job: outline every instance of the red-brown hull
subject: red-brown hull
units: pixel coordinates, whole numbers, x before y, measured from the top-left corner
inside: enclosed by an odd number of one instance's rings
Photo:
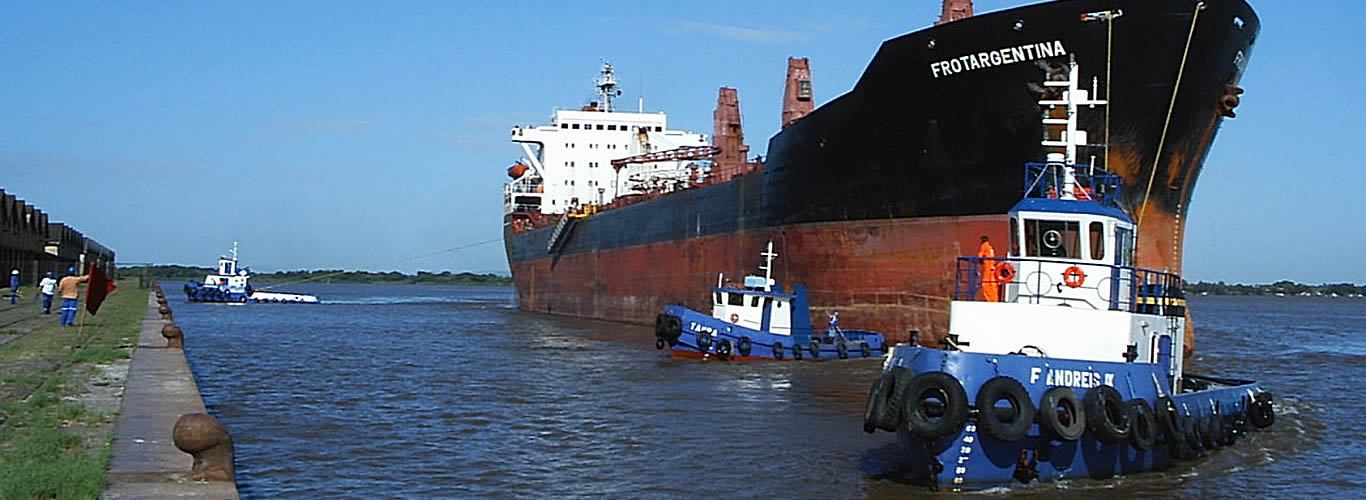
[[[890,343],[906,341],[912,328],[936,340],[948,332],[948,303],[952,292],[956,257],[975,253],[982,234],[998,242],[1008,241],[1005,215],[994,216],[948,217],[806,224],[729,233],[608,250],[511,263],[521,306],[525,310],[649,324],[666,304],[680,304],[696,310],[710,310],[708,288],[716,284],[719,272],[735,277],[757,272],[758,255],[771,239],[779,256],[774,266],[774,278],[785,284],[806,283],[814,327],[825,328],[828,311],[840,311],[844,326],[882,332]]]

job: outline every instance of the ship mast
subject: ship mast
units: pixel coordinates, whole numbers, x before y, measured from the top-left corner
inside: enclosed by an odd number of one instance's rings
[[[771,277],[772,271],[772,261],[778,254],[774,253],[772,241],[767,242],[767,250],[760,255],[765,258],[765,262],[761,269],[765,272],[763,289],[767,292],[771,291],[773,281]]]
[[[943,0],[942,6],[941,17],[935,24],[939,25],[967,18],[973,16],[973,6],[971,0]]]
[[[607,112],[612,112],[612,99],[617,96],[621,95],[621,91],[616,89],[617,83],[611,63],[604,60],[601,72],[601,77],[594,80],[594,84],[597,90],[602,105],[601,110]]]

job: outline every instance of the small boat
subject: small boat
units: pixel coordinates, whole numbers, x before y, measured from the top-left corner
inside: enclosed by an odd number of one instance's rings
[[[219,257],[216,274],[208,274],[202,283],[193,281],[187,282],[183,288],[189,301],[194,302],[247,303],[289,303],[316,304],[320,302],[316,296],[312,295],[276,292],[267,292],[256,290],[250,285],[250,269],[238,267],[237,250],[237,243],[234,242],[230,257]]]
[[[917,340],[893,347],[878,378],[873,382],[865,409],[864,431],[895,431],[913,480],[937,490],[987,489],[1048,480],[1103,478],[1161,468],[1231,445],[1253,429],[1273,425],[1275,414],[1271,394],[1254,381],[1188,373],[1182,367],[1186,304],[1178,274],[1133,267],[1137,225],[1119,205],[1120,176],[1075,162],[1071,150],[1049,153],[1046,162],[1026,165],[1025,197],[1009,211],[1009,255],[958,258],[948,337],[938,346],[919,346]],[[1068,135],[1075,136],[1077,101],[1066,102]],[[1081,95],[1073,84],[1064,98]]]
[[[656,349],[670,348],[673,356],[725,360],[819,360],[882,357],[885,353],[884,335],[876,332],[841,329],[838,325],[838,312],[831,312],[829,327],[823,332],[816,332],[812,326],[805,288],[801,283],[794,284],[792,292],[788,294],[771,276],[772,262],[776,256],[770,240],[765,253],[764,276],[747,275],[739,287],[725,283],[724,275],[718,275],[717,286],[711,289],[713,310],[709,316],[680,305],[668,305],[656,318]]]

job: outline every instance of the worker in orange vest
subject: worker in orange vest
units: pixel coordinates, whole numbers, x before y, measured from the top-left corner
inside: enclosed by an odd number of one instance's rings
[[[983,234],[977,257],[982,259],[982,282],[981,291],[982,299],[988,302],[999,302],[1000,300],[998,280],[996,274],[996,267],[994,247],[990,244],[989,237]]]

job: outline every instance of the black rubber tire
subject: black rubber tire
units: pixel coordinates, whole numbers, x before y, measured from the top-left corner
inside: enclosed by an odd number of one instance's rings
[[[1178,418],[1175,421],[1176,430],[1167,443],[1169,456],[1175,460],[1187,459],[1194,455],[1193,449],[1186,434],[1186,430],[1185,419],[1178,414]]]
[[[749,356],[752,351],[752,342],[747,336],[741,336],[736,345],[736,351],[741,356]]]
[[[923,439],[936,439],[949,436],[960,431],[968,417],[968,405],[966,393],[957,379],[946,373],[937,371],[918,374],[911,378],[904,393],[903,410],[905,417],[905,426],[910,433]],[[924,402],[931,397],[941,399],[945,412],[936,422],[930,415]]]
[[[1230,446],[1236,443],[1237,433],[1235,430],[1235,418],[1231,415],[1225,415],[1221,417],[1221,425],[1220,444],[1223,446]]]
[[[1070,387],[1059,386],[1048,389],[1041,397],[1038,412],[1041,429],[1046,431],[1064,441],[1073,441],[1080,438],[1084,434],[1086,427],[1085,407],[1082,401]]]
[[[665,328],[666,338],[672,344],[676,342],[682,332],[682,326],[681,319],[675,316],[669,315],[665,319]]]
[[[1128,438],[1130,433],[1130,411],[1118,391],[1107,385],[1099,385],[1088,390],[1083,397],[1088,430],[1099,440],[1104,443],[1113,444],[1121,442]]]
[[[1203,450],[1203,442],[1200,434],[1201,430],[1197,418],[1189,415],[1184,415],[1182,421],[1182,427],[1183,437],[1188,453],[1188,457],[1196,456],[1200,450]]]
[[[880,428],[886,431],[895,432],[904,422],[903,408],[905,407],[905,394],[909,388],[913,375],[911,371],[901,366],[893,366],[887,373],[891,376],[893,389],[884,407],[884,412]]]
[[[657,338],[666,338],[664,326],[665,320],[665,314],[659,313],[656,317],[656,321],[654,327],[654,333]]]
[[[718,359],[725,360],[729,359],[733,351],[732,343],[727,339],[721,339],[717,341],[715,349]]]
[[[820,342],[814,340],[810,343],[809,348],[812,359],[819,359],[820,355]]]
[[[1176,408],[1170,397],[1163,396],[1158,398],[1154,409],[1154,413],[1157,419],[1160,432],[1158,442],[1169,444],[1181,441],[1179,421],[1180,416],[1177,412]]]
[[[657,350],[662,350],[666,347],[667,343],[663,338],[658,338],[656,339],[656,343],[655,345]]]
[[[712,343],[712,339],[710,335],[705,333],[697,333],[695,336],[695,342],[698,352],[706,353],[710,350]]]
[[[840,342],[837,346],[837,357],[840,359],[848,359],[849,353],[848,346],[844,342]]]
[[[793,359],[799,361],[803,359],[803,348],[799,345],[793,344],[792,349]]]
[[[1130,441],[1134,448],[1143,451],[1152,449],[1157,440],[1159,426],[1153,410],[1147,401],[1136,397],[1126,402],[1130,407],[1131,420],[1130,425]]]
[[[874,381],[871,387],[867,402],[866,401],[863,429],[866,433],[873,434],[877,429],[882,427],[882,418],[886,413],[886,408],[888,400],[894,392],[895,386],[895,378],[888,372],[883,372]]]
[[[779,360],[783,360],[785,353],[785,348],[781,342],[775,342],[772,347],[772,354],[774,359]]]
[[[1252,403],[1248,410],[1248,419],[1257,429],[1264,429],[1274,424],[1275,420],[1275,412],[1270,398],[1262,398],[1260,394],[1257,399]]]
[[[863,358],[867,358],[871,357],[872,351],[870,345],[866,342],[860,342],[859,347],[860,352]]]
[[[984,431],[987,435],[1000,441],[1011,442],[1024,438],[1033,424],[1035,409],[1027,391],[1019,381],[1006,376],[998,376],[989,380],[979,388],[976,399],[978,429]],[[1008,418],[1003,419],[1001,414],[997,410],[996,403],[1003,400],[1011,406]]]
[[[1207,450],[1215,450],[1218,446],[1216,437],[1218,433],[1218,427],[1216,419],[1213,415],[1200,418],[1197,426],[1200,430],[1200,435],[1202,447]]]

